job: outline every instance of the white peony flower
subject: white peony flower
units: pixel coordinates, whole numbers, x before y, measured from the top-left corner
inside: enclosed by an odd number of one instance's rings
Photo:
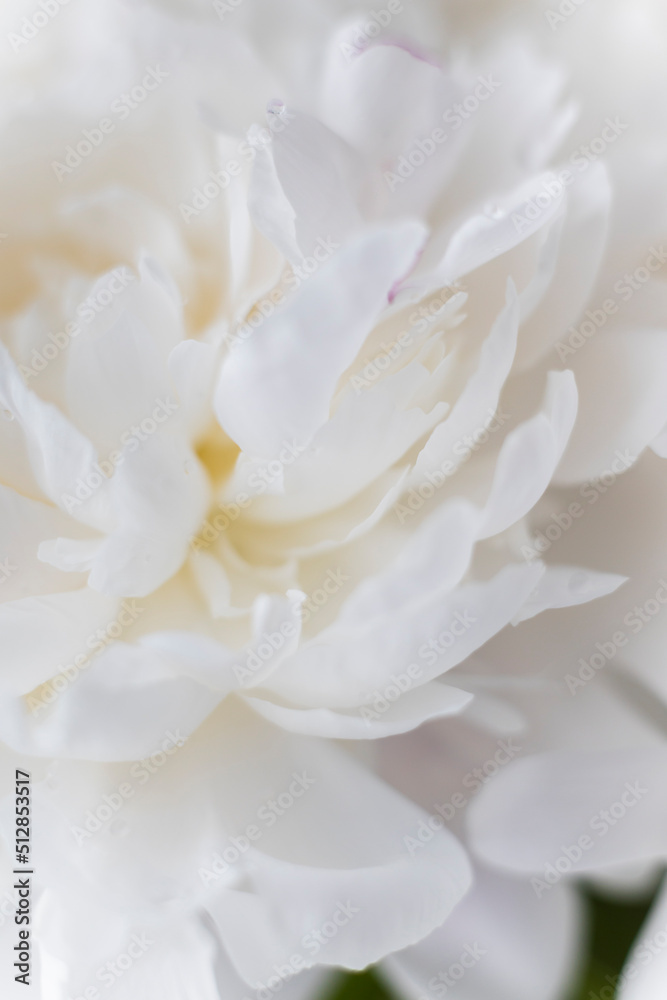
[[[570,873],[541,898],[530,881],[582,813],[569,798],[576,774],[583,810],[600,808],[600,774],[634,769],[628,742],[651,768],[662,750],[641,712],[603,675],[579,695],[571,664],[607,640],[606,623],[664,569],[650,565],[656,515],[641,505],[658,490],[667,413],[664,387],[662,145],[652,136],[644,82],[630,59],[622,77],[632,96],[619,111],[603,101],[624,86],[591,82],[585,46],[605,15],[595,0],[559,33],[525,4],[388,5],[381,15],[340,4],[248,3],[57,6],[39,18],[12,1],[2,14],[11,47],[2,70],[14,89],[4,112],[2,341],[0,352],[2,678],[0,728],[7,782],[2,823],[6,916],[16,875],[14,768],[31,773],[31,983],[40,998],[202,999],[318,995],[330,968],[361,969],[375,962],[401,996],[440,995],[449,975],[469,999],[556,1000],[576,969],[581,920]],[[659,825],[638,821],[592,864],[612,884],[616,862],[656,860]],[[599,52],[615,53],[630,17],[626,0],[616,0]],[[663,17],[646,1],[635,26],[634,57]],[[651,673],[657,645],[636,654],[636,684],[665,693]],[[17,927],[8,919],[0,927],[3,955],[12,955]],[[625,538],[628,511],[646,518]]]

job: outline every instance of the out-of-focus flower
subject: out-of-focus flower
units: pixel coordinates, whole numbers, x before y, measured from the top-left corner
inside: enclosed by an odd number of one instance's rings
[[[647,157],[643,215],[635,212],[628,171],[638,156],[625,113],[607,107],[589,136],[575,133],[576,104],[587,102],[586,75],[567,93],[567,46],[529,18],[487,38],[451,9],[452,44],[432,6],[361,14],[333,3],[298,20],[303,4],[281,4],[275,27],[267,4],[129,6],[106,0],[27,21],[13,3],[4,14],[15,54],[3,71],[17,88],[3,115],[2,224],[0,391],[3,474],[0,734],[8,767],[28,761],[33,774],[36,929],[42,996],[56,1000],[112,989],[133,1000],[314,994],[325,966],[359,969],[375,961],[409,997],[463,962],[466,997],[555,998],[575,966],[579,918],[572,888],[559,884],[544,903],[531,889],[527,853],[516,866],[484,838],[500,835],[490,794],[475,805],[474,860],[462,822],[469,801],[501,767],[500,790],[533,751],[577,750],[588,724],[598,751],[610,750],[596,707],[603,696],[631,715],[604,683],[587,691],[575,737],[554,724],[568,712],[557,663],[594,633],[595,611],[578,606],[612,594],[631,572],[617,538],[622,514],[596,521],[596,543],[559,555],[613,482],[631,480],[665,451],[667,339],[663,330],[661,149]],[[464,798],[435,815],[432,802],[444,787]]]

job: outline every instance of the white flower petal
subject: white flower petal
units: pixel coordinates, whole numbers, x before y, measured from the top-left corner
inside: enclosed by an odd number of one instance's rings
[[[611,328],[591,340],[569,360],[575,376],[581,401],[578,420],[557,475],[557,482],[564,484],[581,482],[609,472],[624,471],[660,433],[667,419],[667,396],[663,390],[667,373],[667,332],[662,330],[636,329],[629,331]]]
[[[617,985],[619,1000],[661,1000],[664,992],[667,975],[667,951],[664,946],[663,940],[667,923],[667,888],[663,885],[639,933],[627,958]]]
[[[425,598],[420,589],[404,604],[400,620],[393,614],[378,616],[367,624],[351,628],[333,625],[305,644],[270,678],[266,689],[297,705],[316,707],[351,707],[366,704],[374,692],[383,690],[391,681],[392,672],[403,671],[415,661],[417,650],[454,625],[448,648],[424,653],[420,682],[425,683],[439,676],[464,660],[512,619],[535,586],[544,569],[540,564],[507,567],[489,581],[482,583],[470,583],[450,592],[448,587],[437,589]]]
[[[224,429],[242,449],[256,455],[272,457],[293,440],[305,445],[328,418],[330,401],[339,377],[352,361],[372,325],[382,311],[394,282],[407,273],[426,235],[421,224],[408,222],[364,233],[322,265],[282,311],[267,320],[250,338],[232,351],[221,371],[216,393],[216,413]]]
[[[553,267],[550,286],[535,309],[522,325],[517,354],[517,366],[521,368],[530,366],[560,339],[566,339],[565,332],[579,319],[596,285],[608,240],[612,200],[612,189],[604,164],[597,162],[584,174],[576,177],[567,195],[567,209]]]
[[[478,367],[469,379],[461,395],[454,405],[447,419],[436,428],[419,455],[410,481],[419,485],[428,473],[440,467],[448,460],[459,466],[461,459],[454,450],[455,444],[484,424],[484,420],[496,411],[502,388],[510,370],[515,352],[519,318],[519,301],[513,284],[508,282],[506,304],[481,348]]]
[[[2,632],[5,662],[4,689],[25,693],[57,674],[63,665],[70,663],[79,655],[88,659],[95,644],[95,632],[114,621],[120,604],[119,599],[98,594],[85,587],[79,590],[36,597],[27,597],[0,604],[0,628]]]
[[[389,684],[377,702],[372,702],[352,712],[333,711],[325,708],[315,709],[300,709],[279,705],[264,698],[245,696],[247,703],[265,719],[291,732],[335,739],[376,739],[407,732],[430,720],[461,713],[474,696],[453,687],[433,682],[404,692],[395,684]]]
[[[91,587],[104,593],[143,597],[157,588],[178,570],[188,554],[189,540],[197,531],[204,517],[209,499],[209,485],[201,464],[187,443],[179,436],[156,433],[137,450],[129,450],[113,478],[113,497],[118,514],[118,525],[104,542],[92,565],[88,583]]]
[[[410,1000],[418,994],[439,996],[453,982],[457,1000],[558,1000],[569,986],[581,944],[581,916],[577,897],[569,887],[556,886],[548,896],[539,900],[531,886],[525,882],[501,877],[483,869],[476,869],[473,888],[457,909],[453,918],[418,945],[389,957],[380,965],[380,971],[390,987]]]
[[[550,608],[572,607],[614,593],[628,578],[617,574],[594,572],[571,566],[548,566],[538,585],[512,623],[516,625]]]
[[[640,860],[663,859],[667,853],[663,832],[667,827],[667,795],[664,790],[665,753],[660,750],[635,750],[629,748],[606,752],[543,754],[518,760],[507,766],[473,803],[468,817],[473,848],[487,863],[511,871],[543,876],[547,865],[556,863],[568,845],[578,845],[580,838],[587,836],[589,845],[567,868],[572,874],[603,869],[607,866]]]
[[[452,285],[471,272],[522,243],[551,222],[562,211],[565,198],[564,189],[554,174],[548,173],[530,179],[505,196],[495,199],[493,208],[488,213],[480,212],[471,215],[451,234],[445,253],[432,272],[418,278],[409,278],[403,285],[407,288],[419,288],[424,291],[444,285]],[[528,215],[529,206],[537,204],[538,195],[546,198],[546,206]],[[552,186],[554,195],[545,194]]]
[[[294,213],[294,235],[300,253],[296,260],[312,255],[318,247],[318,240],[324,239],[343,242],[362,225],[363,219],[356,205],[356,195],[363,178],[362,166],[354,150],[319,121],[308,115],[290,110],[286,114],[282,129],[276,132],[270,150],[277,183]],[[266,172],[262,171],[253,172],[254,189],[249,193],[253,216],[261,231],[263,219],[271,217],[271,202],[275,202],[275,181],[267,186],[269,205],[264,204],[263,187]],[[264,231],[268,238],[277,227],[279,216]],[[284,236],[280,244],[287,244]]]
[[[306,967],[319,963],[360,969],[398,947],[416,942],[444,920],[469,887],[470,872],[463,850],[448,830],[439,831],[421,853],[411,857],[402,843],[403,834],[415,828],[423,812],[344,756],[325,749],[325,745],[311,743],[310,771],[319,777],[300,801],[299,816],[290,816],[291,837],[327,830],[325,837],[312,843],[306,861],[293,862],[293,841],[285,839],[285,822],[279,839],[265,847],[264,841],[247,853],[246,872],[251,893],[222,888],[216,893],[211,885],[208,905],[236,967],[250,983],[276,973],[272,966],[289,960],[294,953],[302,955]],[[316,946],[314,932],[333,919],[339,928],[324,946]]]
[[[480,531],[481,539],[497,534],[509,527],[530,511],[547,488],[564,451],[575,422],[578,399],[576,386],[571,372],[550,372],[542,412],[510,433],[501,446],[491,491],[485,510],[485,519]]]
[[[26,388],[6,348],[0,343],[0,403],[18,422],[23,432],[28,455],[37,480],[47,497],[63,510],[70,513],[65,497],[72,492],[78,480],[92,474],[101,479],[95,469],[97,455],[93,446],[53,405],[44,402],[33,392]],[[101,486],[87,499],[75,506],[72,512],[77,519],[103,531],[110,523],[109,483],[102,481]]]

